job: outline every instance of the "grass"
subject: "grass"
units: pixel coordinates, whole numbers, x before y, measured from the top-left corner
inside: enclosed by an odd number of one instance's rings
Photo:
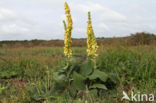
[[[41,102],[48,103],[65,103],[63,102],[72,103],[84,103],[85,99],[75,98],[74,100],[69,97],[68,96],[66,100],[60,96],[55,101],[49,102],[50,95],[49,94],[49,89],[53,84],[53,74],[57,66],[63,64],[65,59],[63,52],[63,48],[57,47],[49,48],[51,47],[36,47],[32,48],[21,47],[17,48],[0,48],[0,55],[4,60],[0,59],[0,101],[3,103],[43,103]],[[100,70],[107,72],[111,72],[116,73],[119,81],[116,86],[114,90],[107,90],[101,97],[97,98],[94,97],[87,100],[93,103],[96,101],[100,103],[121,103],[122,91],[124,90],[128,92],[132,90],[136,92],[139,91],[142,93],[152,93],[156,95],[156,53],[156,47],[152,46],[146,46],[124,47],[103,47],[101,46],[99,50],[99,56],[97,59],[97,65]],[[73,50],[73,58],[79,58],[85,60],[86,54],[86,48],[75,47]],[[41,101],[36,101],[38,99]]]

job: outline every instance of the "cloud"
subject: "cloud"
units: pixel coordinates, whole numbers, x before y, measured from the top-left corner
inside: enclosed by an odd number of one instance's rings
[[[85,4],[73,4],[73,6],[71,6],[73,10],[74,12],[74,10],[79,12],[80,13],[88,13],[86,12],[91,11],[91,13],[93,13],[95,18],[98,18],[98,21],[109,22],[122,22],[126,21],[126,16],[124,16],[124,15],[117,12],[109,8],[105,7],[98,3],[87,2],[89,3]]]
[[[8,9],[2,8],[0,8],[0,21],[4,21],[13,20],[17,19],[18,17],[16,13]]]
[[[9,24],[7,25],[0,25],[0,31],[4,33],[18,33],[31,31],[29,29],[24,27],[20,27],[16,24]]]
[[[12,40],[21,39],[30,39],[28,38],[32,39],[37,36],[38,36],[37,34],[36,36],[33,34],[37,33],[39,34],[43,33],[40,27],[36,24],[35,23],[35,22],[20,14],[12,10],[5,8],[0,8],[0,40],[9,40],[14,39]]]
[[[24,35],[28,34],[29,36],[30,29],[26,27],[17,25],[18,24],[2,24],[4,25],[0,25],[0,40],[15,40],[19,39],[24,38]]]
[[[87,36],[86,32],[87,24],[87,12],[91,10],[92,22],[95,34],[98,38],[99,37],[125,36],[135,32],[142,31],[147,31],[151,32],[156,33],[156,26],[153,21],[156,21],[154,12],[155,6],[155,0],[150,1],[144,0],[142,2],[134,0],[130,0],[126,1],[120,0],[118,2],[105,0],[98,1],[82,0],[66,0],[69,4],[71,11],[73,22],[73,28],[74,26],[72,37],[81,38]],[[27,39],[64,39],[64,28],[61,20],[66,20],[64,12],[64,4],[65,0],[11,0],[1,0],[0,3],[0,40],[12,39],[16,40],[16,39],[20,40]]]
[[[11,10],[4,8],[0,8],[0,37],[1,39],[5,37],[13,37],[18,35],[22,33],[23,35],[23,32],[28,32],[29,30],[28,28],[21,26],[18,25],[20,24],[16,21],[21,20],[20,16],[15,12]]]
[[[45,37],[46,37],[47,34],[45,34],[45,31],[41,30],[43,29],[37,26],[30,26],[17,24],[9,23],[11,24],[6,24],[0,25],[0,40],[23,40],[27,39],[25,40],[37,39],[35,38],[41,39]]]
[[[9,9],[5,8],[0,8],[0,22],[11,22],[20,21],[24,22],[28,24],[34,24],[35,22],[27,18],[21,14]]]
[[[108,36],[108,37],[112,35],[111,33],[114,28],[117,28],[113,26],[108,25],[111,24],[111,25],[115,24],[118,24],[125,23],[127,20],[126,16],[118,12],[104,6],[98,3],[88,2],[86,3],[76,4],[72,3],[70,4],[71,8],[71,12],[73,16],[74,27],[75,25],[76,27],[74,31],[73,36],[74,37],[85,37],[84,35],[82,36],[79,35],[85,34],[86,36],[86,32],[85,32],[87,24],[87,14],[89,10],[91,12],[93,28],[94,28],[95,35],[98,37]],[[120,27],[119,25],[118,27]],[[108,35],[109,34],[111,35]]]
[[[103,30],[103,29],[107,31],[110,31],[110,29],[107,25],[103,23],[99,23],[98,25],[97,23],[97,27],[95,24],[96,27]]]

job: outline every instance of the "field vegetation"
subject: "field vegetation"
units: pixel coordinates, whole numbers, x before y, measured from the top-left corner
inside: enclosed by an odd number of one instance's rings
[[[59,65],[65,65],[65,59],[63,51],[63,48],[59,47],[43,47],[39,46],[35,47],[28,47],[8,48],[7,46],[0,49],[1,58],[0,63],[0,101],[3,103],[37,103],[42,102],[46,103],[50,102],[59,103],[67,102],[72,103],[70,102],[77,103],[83,103],[83,95],[81,98],[77,97],[73,98],[69,97],[64,98],[61,96],[55,96],[50,92],[50,88],[53,86],[54,80],[53,76],[55,71]],[[88,101],[92,101],[92,103],[95,103],[95,101],[102,103],[112,103],[112,101],[115,103],[121,103],[122,91],[123,90],[130,92],[130,90],[134,90],[135,92],[139,91],[143,93],[156,93],[156,71],[155,73],[156,67],[156,47],[151,45],[141,45],[128,47],[118,46],[120,45],[114,46],[100,46],[98,52],[99,55],[97,59],[97,68],[103,71],[110,73],[114,73],[116,79],[113,79],[115,82],[114,86],[107,84],[106,87],[110,89],[106,89],[100,97],[91,98],[87,96]],[[73,54],[73,58],[77,61],[86,61],[86,55],[87,55],[85,47],[72,47]],[[113,86],[113,88],[110,87]]]
[[[0,44],[0,103],[131,103],[131,101],[124,100],[123,102],[121,99],[124,91],[130,95],[131,91],[138,93],[154,94],[156,97],[156,37],[154,34],[144,33],[137,33],[127,37],[109,38],[98,38],[96,39],[92,25],[91,18],[91,14],[92,13],[88,12],[87,37],[86,39],[72,39],[72,35],[73,25],[72,19],[69,7],[67,3],[65,3],[65,13],[68,21],[63,21],[64,25],[65,33],[65,40],[54,40],[46,41],[42,40],[20,41],[1,41]]]

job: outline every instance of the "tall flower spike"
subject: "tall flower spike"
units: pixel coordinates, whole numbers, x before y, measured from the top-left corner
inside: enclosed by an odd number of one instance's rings
[[[72,42],[71,38],[72,28],[73,28],[72,23],[73,25],[72,20],[70,12],[70,9],[66,1],[64,7],[65,5],[65,12],[67,20],[67,25],[66,24],[65,20],[64,22],[63,20],[65,30],[64,41],[64,53],[67,58],[69,59],[73,58],[72,57],[71,42]]]
[[[87,33],[87,47],[88,45],[87,51],[88,59],[89,59],[94,62],[96,62],[96,57],[98,56],[97,51],[98,47],[94,33],[91,21],[91,15],[89,11],[88,13],[88,18]]]

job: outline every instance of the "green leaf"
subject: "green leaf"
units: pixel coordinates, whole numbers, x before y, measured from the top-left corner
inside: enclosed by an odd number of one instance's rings
[[[82,64],[80,72],[82,75],[87,76],[92,73],[94,65],[93,67],[93,64],[91,62],[87,62],[87,63]]]
[[[77,71],[80,67],[78,63],[73,63],[68,70],[66,74],[67,74],[67,78],[68,78],[72,75],[74,71]]]
[[[97,98],[98,97],[97,92],[98,94],[97,89],[93,89],[88,92],[94,97]]]
[[[72,87],[73,87],[77,90],[85,90],[85,83],[84,82],[85,78],[81,75],[75,72],[73,74],[73,78]]]
[[[70,96],[74,98],[76,96],[77,92],[74,87],[69,87],[68,90],[70,94]]]
[[[61,91],[62,89],[66,88],[67,84],[68,84],[66,76],[62,74],[60,75],[57,73],[55,73],[54,78],[55,82],[54,89]]]
[[[66,66],[58,68],[57,71],[60,73],[65,73],[70,67],[70,65],[68,63]]]
[[[103,89],[107,90],[107,87],[103,84],[94,84],[88,88],[92,89],[90,88],[96,88]]]
[[[54,79],[57,83],[57,81],[62,81],[66,80],[66,76],[63,74],[59,74],[57,71],[54,75]]]
[[[61,68],[64,70],[66,70],[70,67],[69,62],[65,67]]]
[[[100,71],[96,69],[93,73],[93,74],[89,76],[89,79],[92,80],[99,78],[101,81],[106,82],[107,78],[108,80],[108,75],[104,72]]]

